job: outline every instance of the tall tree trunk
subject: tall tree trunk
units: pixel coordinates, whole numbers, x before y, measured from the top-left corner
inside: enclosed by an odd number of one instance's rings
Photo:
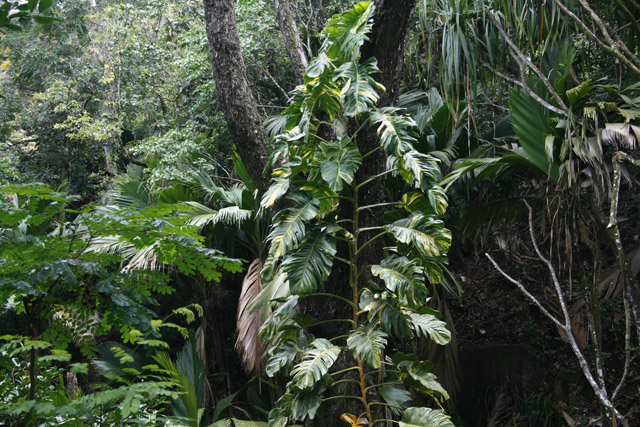
[[[308,60],[300,38],[299,32],[297,27],[290,7],[289,0],[274,0],[278,22],[282,33],[287,53],[292,63],[298,82],[302,83],[302,78],[308,66]]]
[[[262,124],[262,118],[258,111],[257,106],[252,94],[248,80],[237,29],[234,0],[204,0],[205,21],[210,50],[210,57],[213,67],[213,74],[216,85],[216,92],[233,141],[241,158],[259,189],[263,192],[268,186],[268,178],[261,176],[267,161],[269,139]]]

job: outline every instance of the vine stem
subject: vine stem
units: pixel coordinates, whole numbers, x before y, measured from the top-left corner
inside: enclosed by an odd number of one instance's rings
[[[360,379],[361,400],[366,409],[367,417],[372,424],[373,420],[370,405],[367,400],[367,389],[365,386],[365,380],[364,371],[361,360],[359,356],[356,358],[358,366],[358,371]]]
[[[352,366],[336,372],[334,372],[329,375],[333,376],[342,374],[346,372],[347,372],[358,369],[357,368],[357,366]]]

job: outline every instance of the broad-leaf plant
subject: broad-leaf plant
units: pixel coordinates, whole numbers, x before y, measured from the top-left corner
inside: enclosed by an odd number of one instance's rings
[[[450,341],[450,333],[438,313],[428,307],[430,284],[436,285],[442,278],[451,236],[440,218],[445,212],[447,201],[443,191],[437,184],[440,178],[438,159],[415,149],[416,123],[399,108],[375,108],[383,88],[373,77],[378,70],[375,58],[362,61],[360,51],[373,25],[374,5],[370,2],[360,2],[352,9],[331,19],[323,32],[324,44],[304,75],[304,84],[295,89],[290,106],[285,110],[286,128],[274,141],[270,164],[275,165],[270,187],[261,201],[263,209],[278,209],[268,238],[269,252],[263,270],[263,290],[253,302],[253,310],[261,309],[266,318],[259,335],[268,343],[267,376],[284,375],[289,378],[285,392],[269,415],[270,426],[283,426],[298,420],[313,419],[323,403],[326,391],[337,384],[347,382],[353,383],[353,393],[339,397],[354,400],[359,415],[343,414],[343,421],[356,425],[383,423],[384,419],[374,419],[374,405],[384,405],[401,418],[400,425],[453,425],[442,409],[411,408],[416,392],[429,396],[436,408],[449,396],[431,371],[433,364],[416,356],[395,351],[390,344],[422,335],[444,345]],[[301,299],[324,293],[324,284],[338,263],[345,263],[348,273],[339,278],[349,290],[350,298],[333,294],[338,303],[350,306],[351,318],[328,320],[350,324],[348,335],[317,337],[310,332],[315,321],[309,314],[301,312]],[[382,200],[374,205],[358,206],[358,194],[379,183],[380,176],[397,186],[391,194],[401,194],[397,200]],[[387,157],[386,170],[361,179],[357,173],[364,157],[372,155],[382,149]],[[386,245],[378,261],[358,271],[363,249],[380,238]],[[363,210],[385,208],[384,221],[373,227],[363,227],[361,217]],[[370,128],[380,142],[373,151],[361,152],[356,142]],[[358,236],[376,229],[375,236],[363,242]],[[346,354],[350,364],[345,368],[336,361]],[[346,257],[338,255],[337,244],[346,245]],[[373,279],[365,283],[364,273]]]
[[[3,330],[23,335],[0,335],[0,373],[9,380],[0,384],[0,389],[11,387],[15,392],[4,394],[0,400],[0,422],[47,426],[56,417],[88,424],[108,418],[118,425],[124,425],[146,406],[151,405],[151,399],[161,407],[169,397],[177,399],[179,387],[163,375],[144,376],[142,371],[131,373],[137,380],[80,398],[58,393],[58,388],[64,389],[62,378],[44,385],[39,376],[53,372],[51,365],[78,361],[78,352],[85,358],[95,359],[102,335],[120,336],[124,343],[152,348],[169,348],[161,339],[160,328],[169,327],[186,334],[187,330],[177,324],[157,319],[152,307],[158,305],[156,296],[175,292],[168,273],[174,272],[188,276],[197,272],[209,281],[219,281],[223,270],[239,272],[241,261],[225,257],[218,251],[204,248],[196,226],[190,225],[178,214],[180,205],[158,204],[139,210],[113,207],[95,210],[90,206],[79,211],[72,208],[77,199],[42,185],[6,185],[0,188],[0,301],[4,307],[2,315],[17,321]],[[95,250],[101,239],[118,247],[149,254],[153,263],[127,263],[124,255]],[[73,374],[87,374],[87,363],[73,363],[69,372]],[[176,309],[175,314],[193,313],[187,309]]]

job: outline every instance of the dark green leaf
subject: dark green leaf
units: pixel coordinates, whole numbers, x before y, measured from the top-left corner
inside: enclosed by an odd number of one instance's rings
[[[298,251],[285,255],[283,263],[283,269],[288,274],[289,284],[292,293],[302,295],[315,292],[329,275],[333,262],[333,258],[336,252],[335,242],[327,235],[319,231],[314,231],[310,235],[306,236]]]
[[[405,407],[412,398],[410,393],[406,390],[390,385],[385,385],[379,388],[380,394],[385,401],[387,403],[392,406],[392,409],[401,409]]]
[[[43,13],[50,9],[53,4],[53,0],[40,0],[38,4],[38,11],[41,13]]]

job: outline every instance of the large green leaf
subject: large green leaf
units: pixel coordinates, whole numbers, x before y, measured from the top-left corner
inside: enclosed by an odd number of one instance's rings
[[[269,358],[266,368],[266,373],[268,377],[272,377],[281,370],[294,362],[298,354],[304,350],[293,340],[289,340],[282,344],[278,347],[276,352]]]
[[[300,363],[296,365],[292,371],[293,378],[292,380],[295,385],[302,389],[307,389],[311,387],[327,373],[340,354],[340,347],[335,346],[327,340],[323,338],[316,338],[312,344],[312,348],[308,350]]]
[[[328,276],[331,270],[333,263],[333,258],[336,252],[335,242],[329,236],[319,231],[310,232],[306,237],[300,246],[299,250],[293,253],[286,254],[283,263],[283,269],[288,274],[289,286],[292,293],[301,295],[315,292],[322,283]]]
[[[285,303],[279,306],[267,319],[260,328],[258,334],[261,338],[266,340],[272,338],[276,333],[283,320],[289,319],[295,313],[299,297],[297,295],[293,295],[288,297]]]
[[[422,314],[407,312],[413,327],[416,332],[425,336],[429,336],[434,342],[441,345],[448,344],[451,339],[451,334],[446,326],[446,322],[440,320],[432,314],[427,313]]]
[[[408,116],[394,114],[400,109],[389,107],[384,108],[376,109],[371,115],[371,119],[372,124],[379,124],[377,132],[380,137],[380,142],[385,149],[393,156],[401,157],[406,153],[413,150],[413,145],[416,141],[414,136],[415,122]]]
[[[449,398],[448,394],[437,380],[436,376],[431,372],[433,365],[431,362],[419,360],[417,356],[412,354],[406,355],[398,352],[392,359],[395,366],[401,372],[400,379],[408,386],[423,393],[436,397],[440,396],[445,399]]]
[[[545,139],[546,135],[551,134],[552,130],[548,124],[548,119],[549,115],[548,111],[532,98],[518,88],[514,88],[511,92],[510,100],[512,125],[522,147],[531,161],[543,172],[549,176],[552,180],[557,182],[559,174],[559,169],[558,165],[554,163],[550,163],[545,152]]]
[[[406,404],[410,402],[412,398],[411,393],[406,390],[396,387],[392,385],[383,385],[379,390],[381,395],[385,402],[391,405],[392,409],[396,410],[404,408]]]
[[[268,208],[274,205],[286,192],[289,188],[289,178],[274,178],[271,185],[264,195],[261,202],[261,206]]]
[[[325,71],[331,67],[331,63],[328,57],[325,52],[320,52],[317,57],[314,58],[310,63],[305,75],[309,78],[315,78],[321,76]]]
[[[367,34],[371,29],[373,25],[373,16],[375,8],[372,2],[368,1],[361,1],[348,10],[339,15],[335,15],[327,24],[323,32],[327,39],[324,46],[330,58],[344,58],[345,61],[355,61],[359,55],[360,46],[368,39]]]
[[[353,180],[355,173],[361,163],[362,158],[356,146],[349,137],[344,137],[338,142],[336,141],[320,144],[320,148],[326,157],[320,166],[321,174],[324,181],[328,183],[331,190],[336,192],[340,192],[345,184],[351,184]]]
[[[414,407],[406,409],[400,422],[400,427],[455,427],[450,418],[440,410],[438,410],[422,407]]]
[[[411,184],[415,183],[417,187],[425,191],[433,187],[441,179],[440,170],[438,166],[439,160],[429,155],[423,154],[411,149],[402,158],[402,166],[401,171],[405,180]]]
[[[387,231],[393,234],[398,241],[415,249],[423,256],[432,257],[442,256],[446,253],[451,243],[451,235],[449,231],[444,228],[442,221],[423,215],[422,213],[416,212],[409,217],[398,220],[386,226]]]
[[[292,249],[298,246],[305,234],[305,222],[311,220],[319,214],[319,200],[310,197],[307,193],[301,192],[297,192],[289,196],[288,198],[298,204],[298,207],[286,209],[280,212],[277,217],[273,229],[267,238],[271,243],[270,254],[278,259],[283,256]]]
[[[374,324],[370,324],[361,326],[351,332],[347,340],[347,346],[353,353],[355,357],[360,357],[363,362],[375,369],[380,367],[382,359],[382,353],[388,341],[385,339],[388,335],[384,332],[375,328]]]
[[[404,338],[410,338],[412,335],[408,317],[402,310],[397,301],[392,294],[386,291],[373,294],[369,289],[365,289],[360,296],[359,306],[361,310],[368,313],[368,319],[372,322],[378,318],[384,330],[397,337]]]
[[[361,65],[354,62],[348,62],[335,69],[333,77],[334,81],[342,79],[344,82],[341,92],[341,100],[345,108],[344,115],[348,117],[355,117],[367,110],[379,100],[378,90],[384,90],[384,87],[375,81],[370,75],[378,71],[376,58],[371,58]]]
[[[418,265],[406,257],[393,254],[383,260],[380,265],[373,265],[371,268],[372,274],[379,277],[384,281],[387,288],[393,292],[396,292],[401,300],[415,304],[425,302],[423,301],[417,301],[416,295],[424,295],[426,289],[423,283],[423,268]]]

